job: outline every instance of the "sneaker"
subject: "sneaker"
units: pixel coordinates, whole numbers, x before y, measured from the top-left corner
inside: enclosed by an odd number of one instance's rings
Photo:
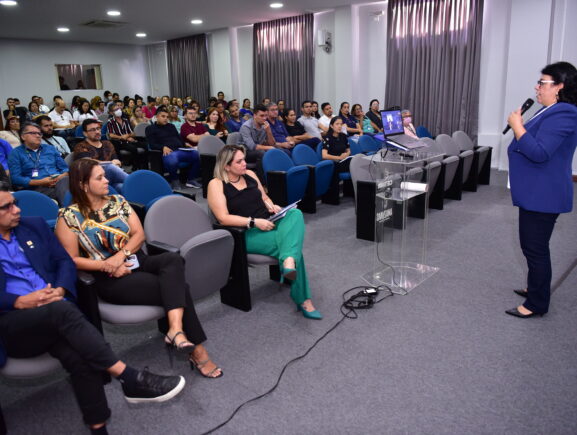
[[[164,376],[155,374],[150,372],[146,368],[139,372],[136,379],[136,383],[132,389],[122,384],[125,399],[130,403],[161,402],[167,401],[178,395],[185,385],[185,379],[181,376]]]
[[[190,180],[186,182],[185,186],[189,188],[202,188],[202,185],[198,182],[194,180]]]

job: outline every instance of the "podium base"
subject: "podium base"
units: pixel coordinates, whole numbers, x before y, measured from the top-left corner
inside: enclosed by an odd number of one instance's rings
[[[388,286],[394,294],[405,295],[416,287],[435,274],[439,268],[411,262],[388,262],[387,265],[381,265],[376,269],[366,274],[362,275],[362,279],[366,281],[369,285],[376,287],[384,285]]]

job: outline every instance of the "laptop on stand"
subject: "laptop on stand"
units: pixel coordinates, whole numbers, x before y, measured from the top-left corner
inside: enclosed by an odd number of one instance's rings
[[[374,136],[377,138],[384,141],[387,145],[391,145],[402,150],[407,151],[418,148],[426,147],[427,144],[417,139],[404,134],[404,129],[400,110],[380,110],[383,127],[383,133]]]

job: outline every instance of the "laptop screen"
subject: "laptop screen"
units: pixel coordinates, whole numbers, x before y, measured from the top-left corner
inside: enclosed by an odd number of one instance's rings
[[[380,112],[383,124],[384,136],[389,136],[393,135],[404,134],[404,129],[400,110],[384,110]]]

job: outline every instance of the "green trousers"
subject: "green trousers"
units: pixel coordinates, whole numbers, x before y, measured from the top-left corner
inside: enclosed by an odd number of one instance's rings
[[[277,257],[281,266],[286,258],[291,257],[295,259],[297,274],[296,279],[292,282],[290,295],[294,302],[299,305],[303,303],[306,299],[310,299],[311,295],[305,268],[302,252],[305,228],[303,216],[300,210],[296,209],[290,209],[285,217],[275,223],[275,228],[270,231],[262,231],[257,228],[253,228],[246,231],[245,236],[247,248],[247,252]]]

